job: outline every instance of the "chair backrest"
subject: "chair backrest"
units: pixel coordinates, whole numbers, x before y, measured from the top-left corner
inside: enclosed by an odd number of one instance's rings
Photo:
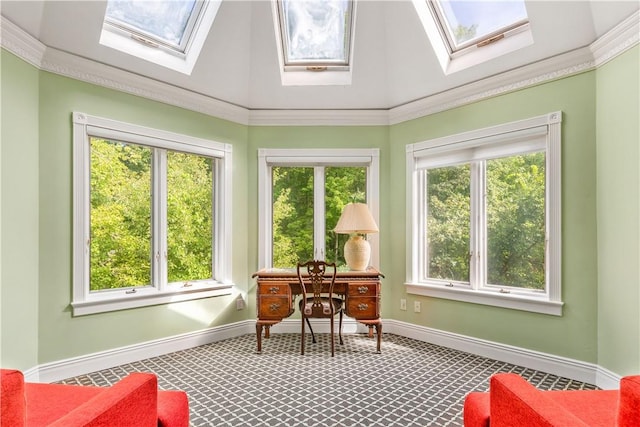
[[[333,295],[333,290],[337,273],[337,267],[335,263],[328,263],[318,260],[313,260],[305,263],[298,263],[297,268],[297,272],[299,283],[301,288],[303,301],[305,301],[309,298],[313,298],[312,313],[314,313],[318,310],[323,310],[322,297],[328,294],[328,298],[331,299]],[[331,315],[335,314],[333,304],[329,304]],[[323,284],[328,282],[329,286],[323,291]],[[326,315],[330,313],[322,313]],[[328,306],[324,305],[325,309]]]

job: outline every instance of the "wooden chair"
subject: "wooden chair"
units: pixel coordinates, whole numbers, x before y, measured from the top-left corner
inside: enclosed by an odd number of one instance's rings
[[[343,299],[333,296],[333,290],[336,278],[337,270],[335,263],[327,263],[323,261],[315,260],[297,264],[297,274],[302,294],[302,298],[299,305],[300,311],[302,317],[301,326],[301,354],[304,355],[305,341],[305,323],[308,325],[311,332],[313,344],[317,342],[308,318],[330,318],[331,349],[331,355],[333,358],[335,352],[334,337],[334,315],[339,313],[339,340],[341,345],[343,344],[342,333],[343,307]],[[325,284],[328,282],[328,290]]]

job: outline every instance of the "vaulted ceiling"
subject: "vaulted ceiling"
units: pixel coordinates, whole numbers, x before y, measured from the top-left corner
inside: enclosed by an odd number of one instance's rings
[[[285,86],[281,83],[271,3],[266,0],[251,1],[223,0],[201,54],[191,75],[182,74],[101,45],[99,41],[106,5],[105,1],[3,1],[0,9],[2,16],[42,43],[46,48],[162,82],[219,101],[251,110],[348,109],[371,110],[395,108],[475,82],[498,76],[517,69],[587,47],[618,24],[638,11],[638,1],[526,1],[534,41],[533,45],[462,71],[446,75],[439,64],[411,1],[358,1],[356,17],[352,84],[340,86]]]

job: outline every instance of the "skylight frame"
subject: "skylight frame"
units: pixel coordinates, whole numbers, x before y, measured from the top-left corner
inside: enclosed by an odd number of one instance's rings
[[[179,44],[158,36],[144,28],[135,26],[127,22],[110,17],[105,13],[103,28],[133,39],[152,47],[158,47],[162,48],[168,52],[180,55],[186,55],[193,40],[195,31],[198,27],[206,10],[207,2],[203,0],[195,0],[190,14],[182,34]]]
[[[530,46],[534,44],[534,40],[530,22],[528,22],[503,33],[494,35],[490,38],[481,39],[474,44],[469,45],[460,50],[453,52],[445,35],[444,30],[431,4],[432,0],[411,0],[421,23],[430,42],[434,53],[445,75],[449,75],[467,69]]]
[[[343,48],[344,54],[344,59],[313,59],[297,60],[289,58],[289,44],[288,29],[284,7],[284,0],[273,0],[277,27],[276,36],[278,40],[279,48],[279,55],[281,59],[282,67],[285,72],[296,71],[350,71],[353,54],[353,46],[355,22],[355,11],[356,9],[354,0],[337,0],[347,2],[347,7],[345,15]]]
[[[505,37],[513,35],[528,30],[529,22],[528,16],[519,20],[463,42],[458,44],[454,38],[454,29],[452,28],[442,5],[443,0],[425,0],[434,18],[441,36],[448,49],[450,56],[455,57],[458,52],[461,52],[471,47],[482,47],[495,42]]]
[[[187,75],[191,74],[201,52],[220,7],[222,0],[195,0],[201,6],[197,17],[192,13],[195,19],[192,27],[185,26],[185,32],[190,29],[189,37],[183,34],[182,40],[186,43],[184,53],[164,44],[160,44],[150,38],[138,36],[109,24],[103,20],[103,24],[99,42],[104,46],[117,50],[123,53]]]

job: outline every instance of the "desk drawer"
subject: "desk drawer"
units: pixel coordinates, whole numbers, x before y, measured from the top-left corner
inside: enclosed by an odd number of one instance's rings
[[[379,294],[379,290],[380,282],[374,282],[372,283],[368,282],[357,282],[349,284],[348,289],[348,295],[356,297],[359,296],[375,296]]]
[[[290,297],[286,296],[280,296],[260,295],[258,298],[258,318],[265,320],[273,320],[282,319],[292,314],[291,303]]]
[[[379,296],[373,296],[359,297],[353,296],[347,298],[346,311],[347,316],[362,320],[378,319],[380,317],[379,308]]]
[[[291,291],[290,286],[286,283],[278,282],[273,283],[263,283],[259,284],[259,288],[258,291],[260,295],[290,295]]]

